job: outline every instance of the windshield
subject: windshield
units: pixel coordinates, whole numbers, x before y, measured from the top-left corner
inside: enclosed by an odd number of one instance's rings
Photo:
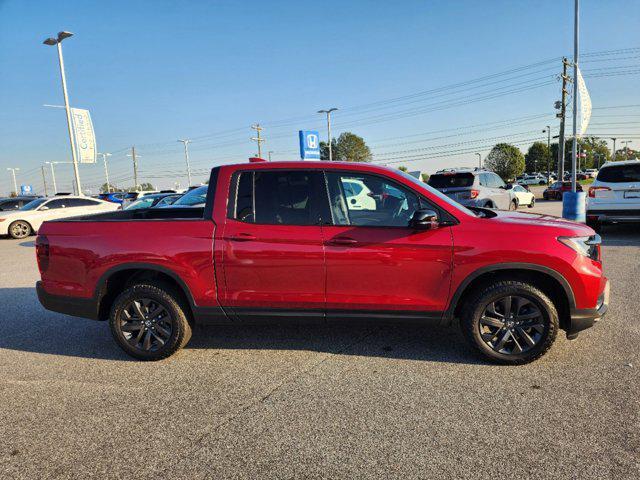
[[[197,207],[201,207],[205,205],[208,188],[208,186],[203,186],[194,189],[188,192],[183,196],[173,203],[174,206]]]
[[[36,210],[37,208],[49,199],[43,198],[41,199],[34,200],[28,203],[21,208],[19,209],[22,211]]]
[[[407,173],[402,171],[397,172],[406,179],[410,181],[414,185],[426,189],[433,195],[437,197],[444,202],[453,207],[457,210],[471,216],[477,216],[477,214],[455,201],[450,198],[430,185],[425,183],[413,176]]]
[[[429,177],[428,184],[434,188],[439,189],[446,188],[450,188],[471,187],[474,182],[474,175],[471,173],[447,173],[443,174],[435,174]]]
[[[154,198],[149,197],[145,197],[145,198],[138,200],[135,201],[131,203],[126,207],[125,206],[125,210],[135,209],[150,208],[154,200]]]

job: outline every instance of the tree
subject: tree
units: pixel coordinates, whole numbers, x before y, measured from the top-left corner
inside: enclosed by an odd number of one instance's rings
[[[538,172],[547,170],[547,164],[551,165],[549,148],[548,148],[546,143],[540,142],[534,142],[529,148],[527,153],[524,158],[525,160],[525,171],[528,173]]]
[[[127,190],[130,192],[141,190],[139,191],[151,191],[155,190],[155,188],[152,184],[148,183],[142,183],[138,185],[137,189],[136,186],[129,187]]]
[[[402,166],[398,167],[399,170],[406,173],[407,171],[408,173],[408,168],[405,166]]]
[[[525,161],[522,152],[515,146],[505,143],[499,143],[494,146],[486,158],[485,163],[485,167],[499,175],[503,180],[508,181],[523,173],[525,166]]]
[[[328,142],[321,141],[319,145],[320,149],[320,159],[324,161],[328,161],[329,159],[329,155]],[[335,156],[337,148],[337,143],[335,138],[333,138],[331,142],[333,158],[335,159]]]
[[[424,183],[427,183],[429,179],[429,174],[423,173],[422,172],[421,179]]]
[[[363,138],[350,132],[343,132],[337,139],[333,138],[331,143],[332,147],[332,159],[335,161],[358,162],[371,162],[371,153]],[[320,142],[320,154],[321,160],[329,160],[328,142]]]
[[[100,188],[100,192],[103,193],[107,193],[111,192],[118,191],[118,189],[115,185],[111,184],[104,183]]]

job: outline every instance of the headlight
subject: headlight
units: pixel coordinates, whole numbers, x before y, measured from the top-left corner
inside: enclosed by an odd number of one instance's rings
[[[597,261],[600,261],[600,251],[601,237],[597,234],[589,237],[586,236],[582,237],[558,237],[558,240],[565,245],[582,255]]]

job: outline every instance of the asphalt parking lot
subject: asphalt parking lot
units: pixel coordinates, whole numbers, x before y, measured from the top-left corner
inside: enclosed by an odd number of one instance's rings
[[[602,322],[570,343],[561,334],[553,349],[538,362],[516,368],[487,364],[469,352],[456,329],[428,329],[416,327],[253,327],[197,330],[189,346],[177,356],[156,364],[132,361],[113,343],[106,324],[43,311],[33,288],[38,277],[32,238],[28,241],[0,239],[0,478],[301,478],[640,478],[640,294],[640,228],[620,226],[607,229],[603,235],[605,269],[612,283],[610,312]],[[533,211],[558,215],[560,202],[540,202]]]

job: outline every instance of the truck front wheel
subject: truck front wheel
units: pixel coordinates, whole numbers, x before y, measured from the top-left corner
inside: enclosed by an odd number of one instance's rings
[[[182,303],[180,296],[169,286],[161,283],[146,282],[131,286],[122,292],[112,304],[109,321],[111,331],[115,340],[126,353],[138,359],[154,361],[168,357],[186,345],[191,336],[191,328],[185,313],[186,308]]]
[[[557,310],[551,300],[541,291],[532,285],[518,281],[499,281],[479,289],[467,299],[461,317],[461,327],[468,342],[486,357],[495,362],[507,364],[522,364],[530,362],[544,355],[554,343],[559,325]]]

